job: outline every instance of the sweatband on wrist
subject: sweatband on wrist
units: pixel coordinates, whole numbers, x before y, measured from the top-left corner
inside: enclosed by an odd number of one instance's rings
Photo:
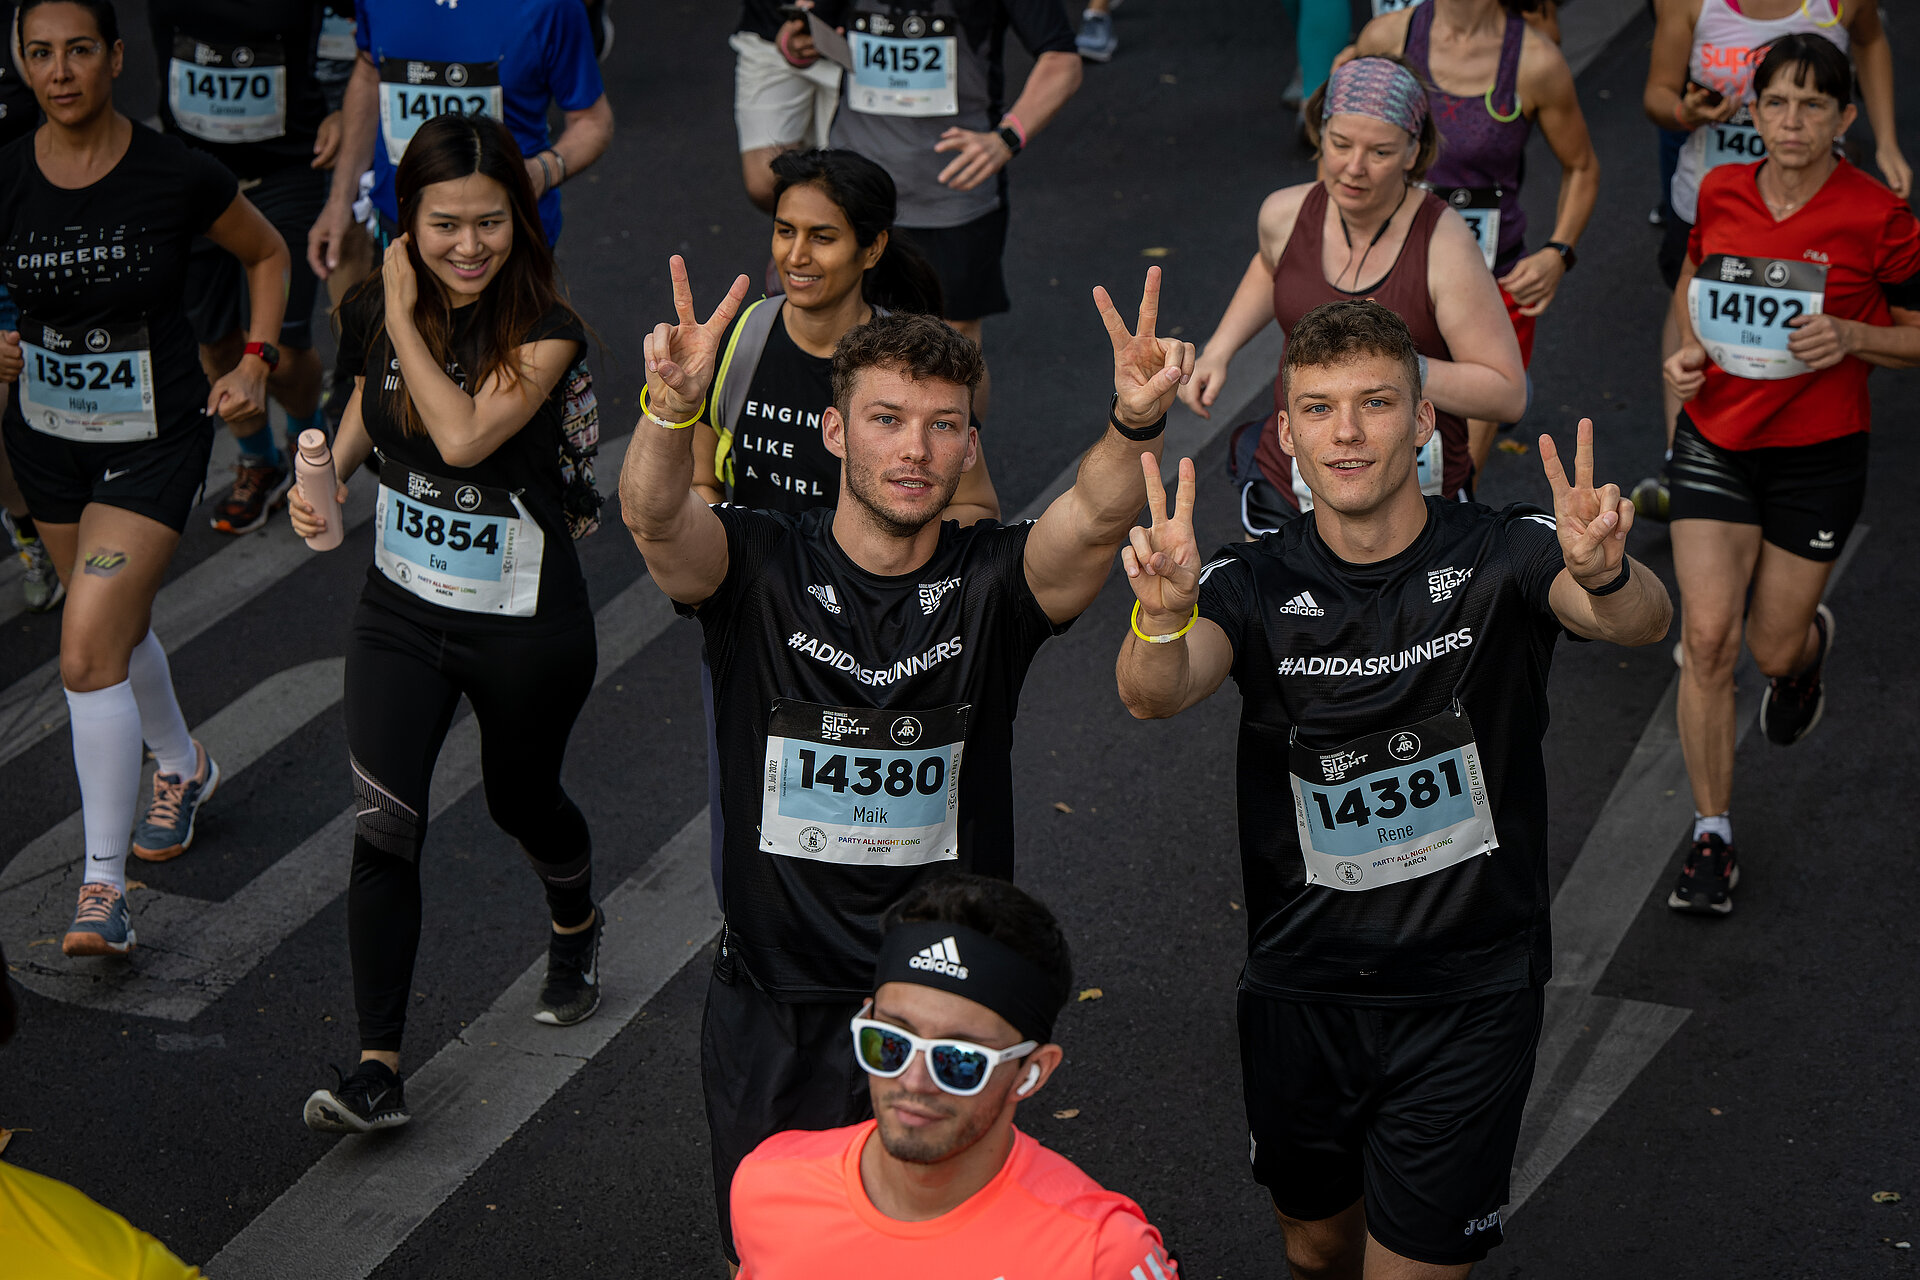
[[[1168,417],[1164,412],[1157,421],[1143,428],[1130,428],[1121,423],[1117,417],[1118,392],[1115,392],[1110,407],[1109,421],[1114,430],[1130,441],[1139,442],[1151,441],[1164,433]]]
[[[1060,999],[1054,980],[1036,964],[1004,944],[965,925],[943,921],[913,921],[896,924],[883,938],[874,976],[874,991],[889,983],[906,983],[947,991],[984,1006],[1010,1023],[1020,1035],[1043,1044],[1051,1042]]]
[[[1601,588],[1591,588],[1581,584],[1583,589],[1589,594],[1597,597],[1611,594],[1623,588],[1629,582],[1631,571],[1631,560],[1623,559],[1620,571],[1616,578]]]

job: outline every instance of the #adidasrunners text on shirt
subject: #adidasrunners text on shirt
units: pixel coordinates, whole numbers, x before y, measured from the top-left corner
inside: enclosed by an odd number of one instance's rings
[[[1281,659],[1276,672],[1282,676],[1369,676],[1398,672],[1417,664],[1473,645],[1472,627],[1463,627],[1410,646],[1392,654],[1367,657],[1289,657]]]
[[[960,635],[937,643],[921,654],[899,660],[887,667],[875,669],[862,666],[853,655],[802,631],[795,631],[788,638],[789,647],[852,676],[862,684],[873,686],[889,685],[926,671],[962,653],[963,645]]]

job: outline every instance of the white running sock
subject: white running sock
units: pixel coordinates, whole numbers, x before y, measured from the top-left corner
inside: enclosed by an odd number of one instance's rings
[[[130,686],[138,705],[142,736],[155,755],[159,773],[175,775],[183,779],[191,778],[198,767],[198,757],[171,683],[170,667],[164,649],[150,628],[144,638],[131,652],[128,666]]]
[[[1698,841],[1703,835],[1712,834],[1719,836],[1723,842],[1729,845],[1733,844],[1733,835],[1730,818],[1730,811],[1711,816],[1699,814],[1697,810],[1693,826],[1693,840]]]
[[[142,762],[140,713],[130,680],[92,692],[67,691],[75,764],[81,788],[86,848],[85,883],[108,883],[125,891],[125,867],[137,805]]]

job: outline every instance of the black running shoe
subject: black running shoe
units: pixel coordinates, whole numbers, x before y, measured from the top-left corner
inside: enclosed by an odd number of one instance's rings
[[[362,1134],[405,1125],[411,1118],[404,1101],[402,1078],[377,1060],[360,1062],[350,1076],[334,1069],[339,1082],[336,1088],[316,1090],[308,1099],[303,1110],[303,1118],[309,1128],[317,1132]]]
[[[551,933],[547,973],[534,1015],[535,1021],[554,1026],[569,1026],[584,1020],[596,1011],[600,1000],[597,960],[603,917],[596,904],[592,923],[585,929],[572,934]]]
[[[1762,696],[1759,713],[1761,729],[1770,742],[1783,746],[1795,744],[1815,727],[1823,714],[1825,700],[1822,672],[1835,638],[1834,617],[1824,603],[1817,606],[1814,624],[1820,635],[1819,653],[1813,663],[1797,676],[1772,678]]]
[[[1731,892],[1738,884],[1739,874],[1734,847],[1724,842],[1717,834],[1707,833],[1697,838],[1688,852],[1683,869],[1669,897],[1668,905],[1674,910],[1697,914],[1723,916],[1730,914],[1733,908]]]

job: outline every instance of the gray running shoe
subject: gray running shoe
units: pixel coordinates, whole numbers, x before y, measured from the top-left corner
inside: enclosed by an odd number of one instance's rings
[[[133,949],[135,940],[126,896],[118,887],[103,883],[86,883],[80,889],[75,918],[63,940],[62,951],[69,956],[125,955]]]
[[[1082,26],[1076,38],[1077,51],[1084,60],[1100,63],[1110,62],[1117,50],[1117,38],[1114,33],[1110,14],[1090,11],[1083,12]]]
[[[36,538],[22,538],[16,535],[14,539],[17,554],[24,565],[23,594],[25,607],[30,613],[45,613],[60,605],[66,593],[66,588],[60,580],[43,540]]]
[[[147,814],[135,832],[131,850],[136,857],[151,862],[168,861],[186,851],[193,841],[198,808],[213,795],[221,779],[220,768],[202,744],[194,740],[197,761],[196,774],[184,779],[174,774],[156,774],[153,780],[153,798]]]

